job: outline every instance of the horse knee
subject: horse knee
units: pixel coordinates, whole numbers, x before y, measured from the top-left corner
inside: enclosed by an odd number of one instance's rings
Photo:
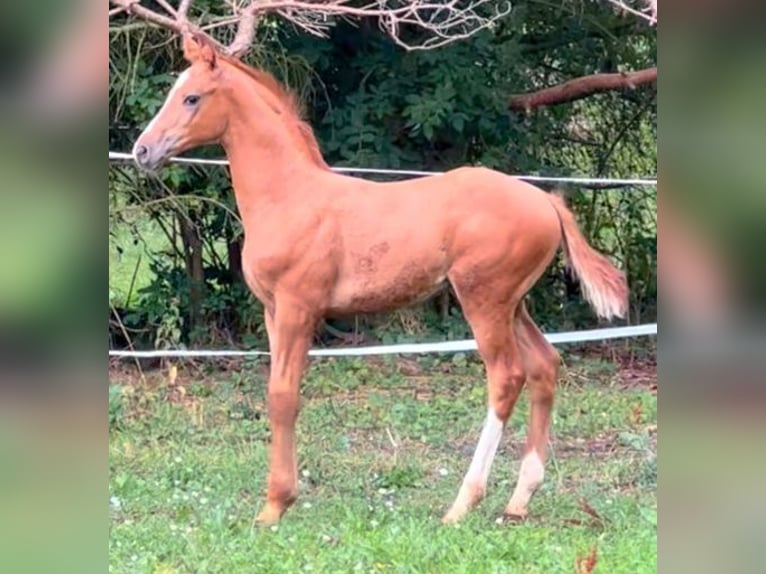
[[[496,414],[503,422],[506,422],[512,411],[520,391],[526,381],[527,375],[525,371],[519,366],[511,366],[502,370],[491,382],[490,403]]]
[[[541,353],[538,357],[528,369],[528,382],[533,400],[542,401],[540,402],[552,401],[559,372],[560,360],[558,353],[553,349],[549,352]]]
[[[559,365],[558,361],[554,362],[550,361],[545,361],[540,365],[530,377],[538,381],[544,381],[550,385],[544,385],[547,386],[553,387],[558,376],[559,369]]]
[[[558,376],[561,360],[560,355],[556,349],[551,346],[545,354],[544,375],[548,378],[555,380]]]

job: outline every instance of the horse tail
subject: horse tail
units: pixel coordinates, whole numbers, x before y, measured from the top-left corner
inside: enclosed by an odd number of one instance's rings
[[[564,247],[568,261],[568,265],[580,282],[584,296],[599,317],[609,320],[613,317],[623,318],[627,315],[628,301],[628,288],[625,273],[616,268],[607,258],[590,246],[580,230],[574,216],[560,195],[550,193],[550,200],[558,216],[562,228]]]

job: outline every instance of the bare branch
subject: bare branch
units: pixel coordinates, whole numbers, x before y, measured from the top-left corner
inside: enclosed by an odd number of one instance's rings
[[[544,106],[569,102],[589,96],[595,93],[620,89],[634,89],[639,85],[657,82],[657,67],[631,72],[607,74],[594,74],[570,80],[561,84],[530,93],[512,96],[509,103],[509,109],[528,111],[532,109]]]
[[[255,33],[257,23],[260,17],[260,14],[266,11],[262,7],[269,3],[262,3],[258,0],[254,0],[246,9],[242,11],[235,36],[232,42],[228,45],[227,52],[232,56],[240,57],[247,52],[252,44]]]
[[[179,23],[174,19],[157,13],[141,5],[139,1],[135,0],[109,0],[111,4],[129,13],[140,17],[159,26],[173,31],[179,33],[181,29]]]
[[[507,0],[371,0],[360,6],[352,5],[352,0],[227,0],[233,11],[237,26],[233,41],[223,50],[238,57],[246,52],[252,43],[259,18],[267,14],[277,14],[310,34],[325,37],[338,18],[376,18],[380,27],[400,46],[408,50],[423,50],[437,48],[468,37],[484,29],[492,27],[498,20],[511,12],[511,2]],[[181,0],[174,11],[167,0],[157,1],[173,18],[158,13],[141,4],[140,0],[110,0],[110,4],[177,33],[183,32],[191,0]],[[223,26],[220,22],[206,22],[194,25],[188,24],[189,29],[197,31]],[[419,30],[421,34],[413,34],[414,40],[406,39],[409,30]],[[231,18],[227,17],[221,20],[229,24]]]
[[[657,24],[657,0],[634,0],[630,2],[627,0],[606,0],[610,3],[622,10],[646,20],[652,25]],[[644,9],[639,9],[629,4],[640,4],[644,5]]]
[[[188,11],[191,4],[191,0],[181,0],[178,7],[177,12],[177,18],[180,20],[186,20],[188,17]]]
[[[199,31],[197,27],[189,23],[184,19],[179,20],[165,16],[143,6],[139,0],[109,0],[110,4],[115,6],[115,10],[119,9],[135,15],[158,26],[180,34],[188,30]],[[220,49],[226,49],[212,37],[211,40],[216,47]],[[180,8],[176,12],[176,14],[180,13]]]
[[[349,0],[335,0],[328,2],[318,2],[287,0],[272,0],[263,4],[261,9],[278,12],[281,16],[310,33],[324,37],[334,22],[329,16],[342,16],[360,18],[371,17],[378,18],[380,27],[400,46],[408,50],[423,50],[437,48],[468,37],[483,29],[490,27],[511,11],[510,1],[473,0],[458,7],[458,0],[412,0],[405,2],[390,2],[386,0],[375,0],[361,7],[349,6]],[[402,30],[408,27],[419,29],[428,33],[428,37],[417,43],[411,43],[402,37]],[[486,16],[481,16],[478,10],[483,7],[492,11]]]
[[[238,24],[240,20],[240,16],[231,16],[233,17],[224,18],[212,22],[208,24],[203,25],[199,27],[199,30],[206,32],[219,28],[232,26]]]

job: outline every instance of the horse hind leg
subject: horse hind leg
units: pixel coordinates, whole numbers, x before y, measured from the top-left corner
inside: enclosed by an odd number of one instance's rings
[[[522,352],[530,396],[530,410],[528,431],[517,484],[504,512],[506,516],[516,519],[522,519],[526,517],[530,500],[544,480],[544,468],[547,452],[551,415],[560,360],[556,350],[545,338],[529,315],[523,303],[517,311],[514,321],[514,327]]]
[[[488,407],[487,416],[472,460],[455,501],[443,519],[443,523],[456,523],[484,498],[489,473],[505,426],[525,380],[525,375],[514,332],[510,323],[511,314],[508,305],[492,305],[482,302],[474,307],[468,302],[461,300],[465,315],[472,328],[478,349],[486,368],[488,388]]]

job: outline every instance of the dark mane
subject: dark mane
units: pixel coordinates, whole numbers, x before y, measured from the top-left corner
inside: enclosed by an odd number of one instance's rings
[[[302,117],[299,103],[296,97],[277,81],[275,77],[268,72],[248,66],[238,59],[225,55],[219,54],[220,58],[246,74],[269,92],[284,106],[284,110],[294,122],[300,140],[305,144],[306,150],[311,158],[317,166],[330,169],[322,155],[312,128]]]

